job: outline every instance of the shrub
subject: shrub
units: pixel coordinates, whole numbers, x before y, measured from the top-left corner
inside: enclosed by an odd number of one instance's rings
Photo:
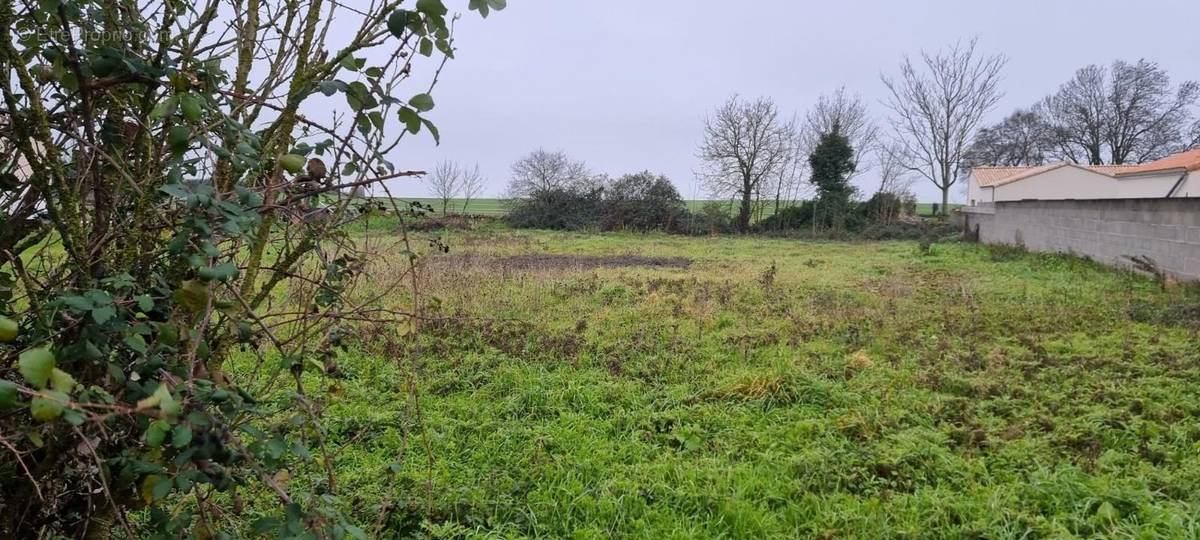
[[[395,8],[396,2],[355,2],[353,6],[298,2],[249,3],[215,0],[200,8],[178,1],[63,0],[49,3],[0,2],[0,68],[4,109],[0,119],[0,530],[0,538],[365,538],[367,533],[350,522],[354,494],[338,488],[337,476],[346,463],[327,452],[324,422],[344,338],[371,322],[384,326],[416,325],[417,316],[381,314],[372,299],[356,289],[374,253],[352,237],[345,226],[377,208],[352,190],[406,175],[384,153],[400,143],[400,132],[382,119],[399,116],[409,134],[438,131],[422,114],[435,107],[428,80],[415,89],[405,57],[417,44],[449,54],[447,8],[440,0],[423,0],[412,10]],[[351,135],[306,118],[311,111],[346,120],[357,129]],[[395,283],[417,271],[411,250],[393,278]],[[336,18],[341,36],[329,51],[323,29]],[[503,3],[472,2],[470,7],[484,14]],[[243,37],[226,38],[227,28],[237,28]]]
[[[683,227],[681,220],[687,216],[686,206],[674,185],[664,176],[655,176],[648,171],[624,176],[611,184],[605,191],[599,222],[601,230],[631,230],[644,231],[653,230],[676,231]]]
[[[715,201],[707,201],[698,212],[689,212],[682,217],[683,228],[682,232],[699,235],[706,234],[721,234],[733,231],[733,221],[728,203]]]
[[[881,191],[872,196],[869,200],[862,204],[860,210],[863,216],[872,222],[894,222],[902,216],[915,214],[916,204],[914,199],[905,198],[893,193]]]
[[[567,230],[597,228],[607,231],[620,230],[681,232],[688,227],[689,216],[685,205],[676,188],[665,176],[644,172],[624,176],[606,187],[593,179],[591,185],[578,184],[569,186],[538,189],[529,193],[526,197],[512,201],[507,221],[512,227]]]
[[[810,201],[803,201],[798,205],[785,207],[778,212],[758,222],[755,226],[756,232],[777,232],[801,229],[811,229],[814,216],[814,203]]]
[[[517,228],[551,229],[558,230],[578,230],[596,226],[602,203],[602,189],[573,188],[553,188],[536,190],[526,198],[512,201],[510,211],[506,218],[510,226]]]
[[[891,223],[873,223],[862,229],[860,235],[862,239],[875,241],[888,240],[922,240],[926,238],[937,239],[943,239],[957,235],[957,231],[954,227],[941,224],[934,224],[923,222],[893,222]]]

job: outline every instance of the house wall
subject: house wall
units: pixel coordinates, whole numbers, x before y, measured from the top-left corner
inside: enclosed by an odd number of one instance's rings
[[[1179,180],[1181,173],[1176,172],[1154,175],[1116,178],[1074,166],[1065,166],[1013,182],[995,187],[995,201],[1090,199],[1158,198],[1164,197]]]
[[[1178,190],[1172,197],[1200,197],[1200,171],[1191,171],[1180,186]]]
[[[1147,257],[1155,261],[1159,268],[1178,279],[1200,281],[1200,197],[1173,199],[1064,200],[1056,201],[1001,201],[986,209],[962,208],[961,220],[964,227],[971,235],[977,232],[979,241],[994,244],[1022,245],[1031,251],[1070,253],[1087,257],[1102,263],[1122,267],[1133,267],[1131,257]]]
[[[993,188],[989,187],[980,187],[973,174],[968,179],[968,190],[966,203],[968,206],[984,204],[992,202],[992,198]]]

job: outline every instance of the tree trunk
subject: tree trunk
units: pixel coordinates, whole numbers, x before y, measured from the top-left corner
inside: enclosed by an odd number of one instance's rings
[[[949,192],[951,187],[950,185],[946,185],[942,187],[942,200],[941,213],[944,217],[949,215],[948,208],[948,204]]]
[[[750,190],[744,190],[736,225],[739,232],[748,232],[752,209],[752,195]]]

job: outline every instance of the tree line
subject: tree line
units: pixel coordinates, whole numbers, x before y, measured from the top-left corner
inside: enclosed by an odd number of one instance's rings
[[[770,98],[747,100],[735,95],[708,115],[698,156],[704,166],[699,176],[712,195],[738,202],[735,229],[749,231],[756,208],[773,204],[777,214],[807,193],[816,209],[813,220],[836,228],[854,213],[847,201],[860,194],[846,181],[874,168],[880,180],[875,196],[893,203],[910,195],[911,183],[923,178],[941,191],[941,214],[948,214],[951,189],[962,181],[970,167],[985,165],[1036,165],[1062,160],[1095,165],[1141,163],[1200,145],[1200,123],[1193,114],[1200,95],[1200,84],[1189,80],[1174,86],[1165,70],[1151,61],[1115,61],[1108,67],[1093,65],[1082,68],[1058,90],[1031,107],[1020,109],[993,126],[982,124],[1003,96],[1001,85],[1006,56],[981,52],[975,39],[903,59],[897,73],[881,76],[888,93],[882,103],[888,114],[882,123],[875,122],[862,98],[848,95],[844,88],[821,98],[801,121],[784,115]],[[814,155],[821,142],[833,144],[851,147],[845,157],[833,152]]]
[[[1200,83],[1188,80],[1173,86],[1169,74],[1157,64],[1143,59],[1136,62],[1114,61],[1110,66],[1090,65],[1080,69],[1054,92],[1035,104],[1015,111],[998,123],[983,128],[967,151],[966,162],[973,165],[1018,166],[1038,165],[1063,160],[1092,165],[1119,165],[1146,162],[1200,145],[1200,121],[1195,119],[1194,108],[1200,96]]]
[[[1095,165],[1141,163],[1200,145],[1200,123],[1195,116],[1200,84],[1190,80],[1174,85],[1165,69],[1147,60],[1086,66],[1042,100],[988,126],[983,122],[1003,97],[1002,74],[1009,60],[1004,55],[984,53],[974,39],[904,57],[895,72],[880,77],[887,92],[881,104],[886,113],[881,119],[873,116],[867,102],[843,87],[821,97],[802,115],[784,113],[769,97],[751,99],[735,95],[709,113],[703,124],[703,138],[696,154],[700,162],[699,179],[712,198],[733,203],[736,211],[727,225],[719,222],[728,212],[715,208],[690,213],[666,178],[646,172],[630,174],[613,181],[560,151],[537,150],[513,164],[508,192],[511,222],[516,226],[679,229],[683,224],[701,223],[700,229],[746,231],[769,229],[855,230],[873,222],[892,222],[914,212],[913,184],[924,178],[941,192],[940,214],[948,215],[951,189],[962,184],[969,169],[980,165],[1009,166],[1039,165],[1062,160]],[[468,201],[482,188],[477,171],[446,162],[433,173],[429,186],[447,209],[451,199],[462,196]],[[852,181],[870,172],[879,180],[867,200]],[[625,220],[616,214],[621,208],[631,212],[634,199],[657,209]]]

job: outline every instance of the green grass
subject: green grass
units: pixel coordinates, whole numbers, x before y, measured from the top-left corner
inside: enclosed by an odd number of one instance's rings
[[[427,324],[410,345],[384,331],[365,338],[340,360],[345,377],[324,415],[345,493],[353,493],[355,516],[367,523],[382,523],[391,538],[417,532],[446,537],[699,538],[1045,538],[1088,537],[1195,538],[1200,532],[1200,343],[1196,331],[1200,300],[1183,292],[1166,293],[1146,279],[1067,257],[1036,256],[966,244],[938,244],[926,255],[912,243],[810,243],[770,239],[499,232],[449,235],[452,253],[429,258],[425,293],[445,320]],[[559,268],[550,256],[683,256],[693,261],[689,268]],[[504,257],[539,255],[539,266],[519,268]]]
[[[507,214],[503,199],[493,198],[482,198],[473,200],[464,207],[464,201],[460,199],[453,199],[450,204],[451,210],[475,215],[494,216],[502,216]],[[440,212],[442,203],[440,199],[413,197],[400,197],[397,199],[407,202],[419,202],[433,207],[436,211]],[[700,212],[706,203],[712,202],[707,200],[688,200],[684,202],[691,212]],[[932,203],[918,203],[917,211],[919,215],[927,216],[932,214]],[[774,213],[774,205],[767,205],[763,212],[763,217],[768,217]],[[737,211],[735,205],[727,202],[722,202],[729,205],[731,215]],[[962,205],[952,204],[951,208],[957,208]]]

